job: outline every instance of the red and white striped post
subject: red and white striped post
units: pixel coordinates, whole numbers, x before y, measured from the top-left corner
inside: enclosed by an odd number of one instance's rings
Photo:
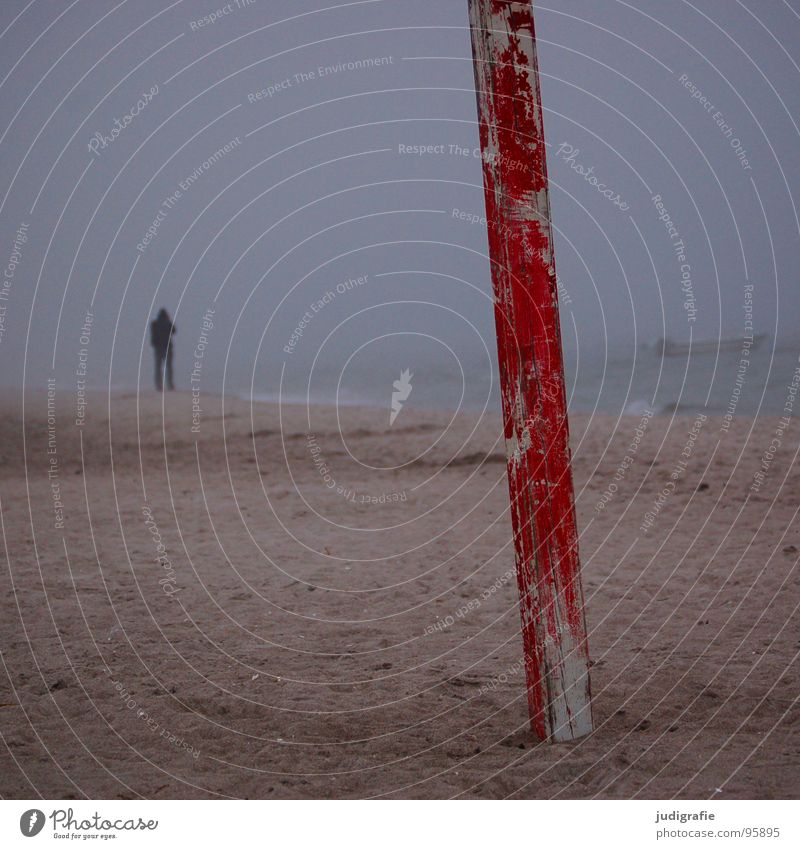
[[[476,87],[493,286],[510,495],[531,728],[540,739],[559,742],[577,739],[592,731],[588,651],[581,584],[554,256],[532,0],[468,0]]]

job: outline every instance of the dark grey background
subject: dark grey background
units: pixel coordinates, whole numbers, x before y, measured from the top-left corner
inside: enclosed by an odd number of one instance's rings
[[[275,395],[282,369],[289,394],[303,390],[314,357],[313,398],[332,401],[341,374],[346,400],[379,398],[367,385],[388,386],[407,365],[423,376],[415,399],[445,406],[457,404],[464,369],[469,404],[481,403],[492,379],[494,333],[484,227],[453,219],[452,209],[484,214],[479,160],[471,156],[400,156],[398,144],[478,145],[466,0],[337,3],[255,1],[194,32],[190,23],[220,8],[219,3],[81,0],[71,3],[4,2],[0,67],[2,105],[0,242],[4,268],[21,221],[29,234],[10,289],[0,350],[4,385],[42,387],[50,374],[71,390],[86,310],[95,314],[88,358],[88,385],[150,389],[152,363],[145,333],[156,308],[165,305],[177,318],[176,379],[186,389],[203,313],[212,306],[216,316],[203,367],[203,387]],[[684,341],[744,335],[744,286],[753,283],[755,330],[770,334],[760,366],[750,372],[750,409],[769,382],[779,392],[791,378],[798,335],[798,215],[793,196],[798,168],[798,3],[569,0],[536,5],[558,271],[566,293],[561,312],[571,378],[579,377],[574,402],[613,410],[653,394],[660,359],[640,346],[662,336]],[[667,401],[680,401],[683,375],[694,376],[697,404],[715,380],[723,400],[736,377],[727,361],[666,359]],[[698,319],[689,324],[672,246],[650,198],[660,193],[687,246]],[[175,205],[143,255],[136,248],[166,197],[201,163],[236,136],[242,144],[209,168]],[[301,72],[370,57],[391,57],[391,64],[308,80],[250,104],[247,95]],[[334,299],[313,320],[290,357],[281,351],[308,306],[338,282],[367,273],[369,283]],[[734,129],[753,168],[745,171],[716,123],[680,82],[686,73]],[[555,151],[565,143],[631,206],[623,213],[577,174]],[[86,146],[96,132],[106,133],[155,84],[160,92],[107,149],[94,156]]]

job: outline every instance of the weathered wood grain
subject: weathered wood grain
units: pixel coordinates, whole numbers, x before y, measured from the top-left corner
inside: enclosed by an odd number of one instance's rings
[[[579,738],[592,730],[588,653],[581,584],[555,268],[548,191],[544,136],[532,1],[468,0],[475,74],[496,321],[509,482],[531,726],[539,738],[559,742]]]

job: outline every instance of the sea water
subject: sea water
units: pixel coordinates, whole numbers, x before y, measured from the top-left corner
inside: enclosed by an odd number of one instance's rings
[[[570,411],[640,415],[646,410],[689,415],[699,410],[711,415],[749,416],[781,414],[800,363],[800,346],[778,345],[767,339],[759,347],[665,356],[650,347],[615,353],[599,350],[565,351],[566,386]],[[300,404],[355,405],[390,409],[395,384],[405,369],[411,372],[411,388],[404,403],[406,409],[471,410],[500,410],[499,373],[495,354],[487,358],[485,351],[456,358],[444,357],[440,360],[419,356],[410,351],[403,355],[351,364],[346,367],[317,365],[312,373],[301,368],[285,374],[282,385],[268,385],[255,376],[252,395],[254,400]],[[240,394],[251,397],[248,389]]]

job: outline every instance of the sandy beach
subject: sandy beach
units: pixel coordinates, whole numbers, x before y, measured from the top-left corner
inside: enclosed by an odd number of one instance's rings
[[[571,417],[572,444],[592,671],[595,732],[574,745],[539,745],[528,730],[500,417],[404,409],[390,428],[387,410],[267,405],[205,395],[193,416],[191,393],[90,395],[79,428],[74,394],[59,391],[49,402],[45,394],[5,397],[0,425],[1,498],[3,543],[0,792],[4,798],[448,798],[791,798],[800,792],[798,529],[798,425],[780,429],[779,417],[720,419],[679,416]]]

